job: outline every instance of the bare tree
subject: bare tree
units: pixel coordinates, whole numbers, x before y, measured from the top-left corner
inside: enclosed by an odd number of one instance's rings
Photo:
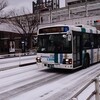
[[[7,2],[5,0],[1,0],[0,3],[0,11],[2,11],[6,6],[7,8]]]
[[[23,9],[18,11],[19,10],[15,11],[17,10],[10,11],[10,14],[9,12],[10,18],[9,17],[8,21],[12,26],[13,24],[13,30],[14,30],[23,35],[23,39],[25,42],[26,40],[28,45],[28,43],[27,39],[28,41],[29,39],[28,38],[33,32],[34,34],[34,30],[37,26],[39,22],[39,17],[38,19],[37,15],[30,14],[26,14],[26,11],[24,7]]]
[[[14,25],[15,26],[15,30],[19,32],[21,34],[25,34],[23,35],[29,34],[34,32],[34,30],[38,24],[39,21],[38,20],[37,16],[32,14],[26,14],[24,7],[22,11],[23,12],[14,11],[16,10],[10,11],[9,15],[10,13],[10,18],[8,19],[9,23]]]
[[[3,14],[3,9],[7,7],[7,2],[4,0],[0,0],[0,23],[4,22],[3,21],[3,18],[6,18],[5,13],[3,16],[2,12]]]

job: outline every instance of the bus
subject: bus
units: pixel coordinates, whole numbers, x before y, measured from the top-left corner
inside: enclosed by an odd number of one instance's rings
[[[54,26],[49,26],[43,27],[38,29],[38,38],[37,42],[38,46],[37,51],[37,56],[36,61],[37,59],[37,64],[41,64],[39,63],[43,64],[41,65],[49,68],[55,68],[72,69],[76,69],[81,67],[85,68],[93,64],[100,62],[100,31],[95,28],[96,27],[81,25],[77,26],[65,25],[52,25]]]

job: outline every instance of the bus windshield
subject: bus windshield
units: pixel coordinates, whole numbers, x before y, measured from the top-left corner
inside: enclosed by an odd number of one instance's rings
[[[68,36],[63,34],[50,34],[46,35],[39,35],[38,38],[38,48],[37,52],[42,53],[71,53],[72,51],[72,41],[68,39]]]

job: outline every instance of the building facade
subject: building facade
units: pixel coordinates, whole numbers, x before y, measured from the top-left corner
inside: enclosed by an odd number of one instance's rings
[[[37,2],[34,2],[33,0],[32,5],[33,9],[32,7],[33,11],[33,13],[36,13],[42,11],[48,11],[56,9],[58,9],[60,7],[59,3],[60,5],[59,0],[45,0],[45,2],[42,0],[37,0]]]
[[[10,26],[13,26],[6,23],[2,23],[1,25],[0,23],[0,54],[4,54],[15,53],[24,52],[28,52],[33,49],[36,45],[35,37],[36,39],[35,35],[36,36],[35,32],[33,35],[33,33],[27,34],[24,38],[23,34],[18,33],[13,27]]]
[[[4,24],[0,24],[0,54],[5,54],[19,52],[21,48],[20,49],[19,43],[20,45],[21,35],[22,34],[19,34],[12,30],[11,29],[8,25],[9,24],[2,23]]]
[[[96,26],[95,21],[100,20],[100,0],[66,0],[66,7],[62,8],[47,12],[43,13],[40,13],[40,27],[42,26],[54,24],[54,25],[57,24],[62,24],[77,25],[82,24],[95,26],[95,24]]]

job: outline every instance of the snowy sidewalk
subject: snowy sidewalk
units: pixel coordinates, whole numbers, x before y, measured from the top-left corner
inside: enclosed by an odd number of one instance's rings
[[[18,53],[8,54],[0,55],[0,59],[9,58],[17,57],[24,56],[36,55],[36,53],[34,52],[28,52],[26,53]]]
[[[23,66],[36,63],[36,59],[35,61],[36,55],[31,55],[29,56],[25,56],[15,57],[3,59],[0,59],[0,71],[7,70],[8,69],[15,68],[21,66]]]

